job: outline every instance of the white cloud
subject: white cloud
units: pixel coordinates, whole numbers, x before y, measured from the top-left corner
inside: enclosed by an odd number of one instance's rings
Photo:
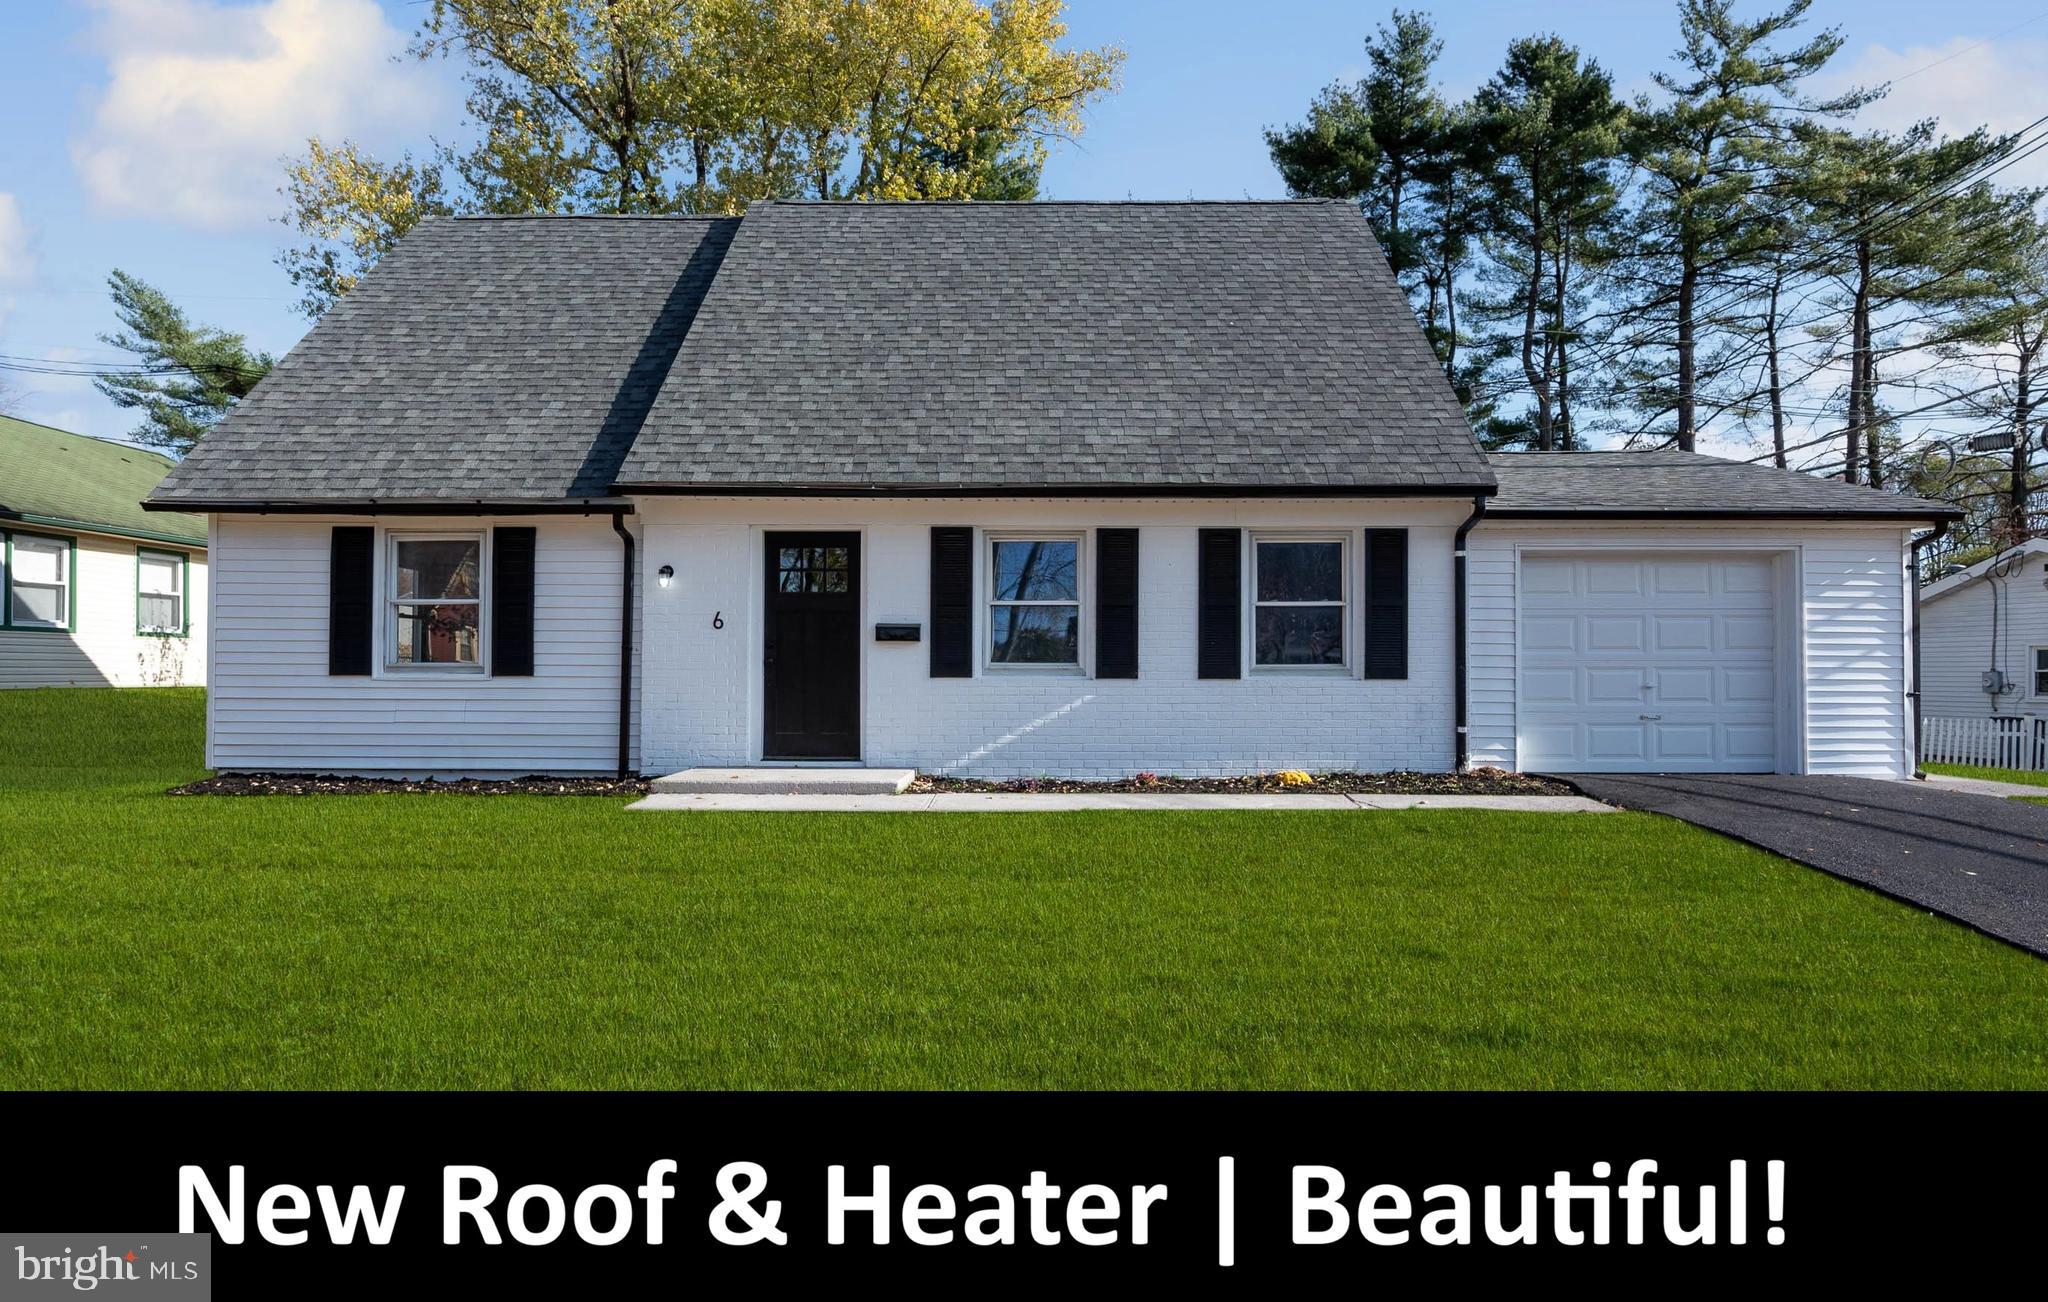
[[[32,246],[30,229],[22,214],[19,203],[11,193],[0,191],[0,286],[25,284],[34,277],[37,256]]]
[[[31,231],[13,194],[0,190],[0,330],[4,328],[16,302],[15,297],[4,291],[27,284],[34,278],[38,259]]]
[[[91,39],[107,58],[109,77],[86,126],[72,141],[73,160],[89,195],[107,211],[170,219],[213,229],[258,224],[280,211],[281,158],[301,152],[308,136],[353,137],[372,147],[421,134],[417,128],[439,108],[447,85],[441,70],[391,58],[405,48],[405,34],[389,25],[375,0],[272,0],[236,6],[200,0],[88,0],[99,13]]]
[[[1944,133],[1957,137],[1983,125],[1997,132],[2016,132],[2048,113],[2048,82],[2039,73],[2048,63],[2048,41],[2005,38],[1986,42],[1984,35],[1958,35],[1938,44],[1909,46],[1898,51],[1874,43],[1815,81],[1816,88],[1830,93],[1852,85],[1894,84],[1889,94],[1859,112],[1857,126],[1897,131],[1925,118],[1937,118]],[[2016,185],[2048,184],[2048,149],[2001,171],[1998,182]]]

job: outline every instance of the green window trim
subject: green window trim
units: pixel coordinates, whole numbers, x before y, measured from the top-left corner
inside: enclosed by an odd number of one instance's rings
[[[0,590],[0,629],[23,633],[75,634],[77,627],[78,591],[77,537],[29,530],[0,530]],[[34,538],[65,544],[65,624],[61,627],[39,624],[16,624],[13,617],[13,590],[15,571],[15,542],[17,538]]]
[[[135,631],[137,636],[172,638],[185,638],[189,636],[191,624],[190,575],[190,553],[171,548],[138,547],[136,551],[135,570]],[[145,627],[142,616],[142,603],[145,595],[142,589],[142,563],[146,556],[176,560],[180,567],[177,596],[179,601],[180,627],[173,631]]]

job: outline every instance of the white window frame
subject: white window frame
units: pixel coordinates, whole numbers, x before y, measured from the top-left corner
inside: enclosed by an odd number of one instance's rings
[[[1358,641],[1355,558],[1358,547],[1354,530],[1268,529],[1247,531],[1247,556],[1245,587],[1246,607],[1244,661],[1252,673],[1263,675],[1352,676],[1355,671]],[[1340,548],[1340,578],[1338,601],[1288,602],[1258,600],[1259,545],[1263,543],[1337,543]],[[1342,664],[1263,664],[1258,661],[1258,613],[1261,606],[1279,609],[1334,606],[1339,608],[1343,655]]]
[[[0,599],[4,599],[6,605],[0,611],[0,625],[14,630],[44,632],[68,632],[76,629],[77,539],[72,536],[16,530],[7,532],[4,539],[4,565],[0,565]],[[57,545],[62,577],[57,585],[34,581],[27,586],[38,588],[58,587],[61,591],[63,618],[55,622],[17,619],[14,609],[14,592],[21,582],[16,556],[25,542]]]
[[[189,557],[188,553],[166,549],[138,546],[137,551],[137,609],[136,630],[137,636],[172,637],[185,637],[189,635]],[[144,597],[170,597],[176,600],[177,621],[171,628],[146,627],[141,620],[141,602]],[[151,591],[143,586],[144,560],[170,561],[177,576],[177,589],[171,592]]]
[[[1086,530],[1038,530],[987,531],[982,555],[987,594],[981,604],[981,662],[986,672],[1085,675],[1089,670],[1090,616],[1087,598],[1090,556]],[[1075,661],[1052,663],[1018,663],[994,659],[994,632],[997,609],[1012,606],[1072,606],[1076,608],[1077,647]],[[1071,600],[1002,600],[997,597],[997,554],[1000,543],[1072,542],[1076,549],[1075,598]]]
[[[490,528],[473,530],[426,530],[386,531],[383,542],[381,621],[381,671],[388,674],[407,674],[489,676],[491,575],[490,570]],[[398,594],[398,553],[401,542],[474,541],[479,549],[479,596],[474,599],[452,599],[432,601],[401,600]],[[398,659],[399,610],[400,605],[475,604],[478,609],[478,659],[476,664],[403,662]]]
[[[2048,698],[2048,691],[2043,691],[2041,684],[2042,675],[2048,674],[2048,668],[2043,667],[2042,658],[2044,654],[2048,654],[2048,644],[2029,647],[2030,662],[2029,671],[2029,694],[2038,698]]]

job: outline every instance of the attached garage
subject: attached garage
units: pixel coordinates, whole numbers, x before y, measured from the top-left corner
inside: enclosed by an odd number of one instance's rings
[[[1542,772],[1816,773],[1898,778],[1914,772],[1912,541],[1956,513],[1943,504],[1754,465],[1680,452],[1494,454],[1499,491],[1468,537],[1466,742],[1470,764]]]
[[[1535,551],[1522,553],[1518,655],[1520,732],[1523,767],[1566,772],[1773,772],[1779,768],[1782,711],[1779,594],[1785,565],[1770,553]]]

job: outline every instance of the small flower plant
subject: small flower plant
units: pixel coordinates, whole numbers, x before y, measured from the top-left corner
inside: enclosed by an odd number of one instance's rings
[[[1273,776],[1282,788],[1295,788],[1313,785],[1314,779],[1308,772],[1296,769],[1287,769],[1276,772]]]

